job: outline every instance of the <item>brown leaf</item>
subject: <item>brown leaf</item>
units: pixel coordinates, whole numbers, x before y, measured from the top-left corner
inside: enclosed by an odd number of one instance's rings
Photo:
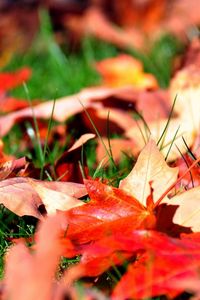
[[[168,3],[169,7],[166,7],[165,11],[165,15],[158,26],[158,33],[162,28],[162,32],[170,32],[180,38],[185,39],[187,38],[187,34],[191,32],[190,31],[192,27],[194,28],[200,24],[200,17],[199,15],[200,5],[199,1],[193,0],[176,0]],[[170,8],[170,12],[169,14],[169,10]]]
[[[101,135],[107,136],[108,129],[108,125],[107,124],[109,118],[109,128],[110,132],[115,133],[121,134],[129,128],[136,126],[135,120],[133,119],[131,115],[122,109],[118,109],[114,108],[110,107],[111,108],[106,108],[102,107],[101,109],[88,109],[88,113],[92,116],[92,120],[96,127],[98,131]],[[83,118],[86,125],[90,130],[90,131],[94,131],[94,129],[90,121],[86,115],[84,115]],[[126,122],[123,121],[126,120]]]
[[[148,49],[154,40],[167,33],[171,33],[185,41],[189,35],[195,34],[195,28],[197,28],[200,23],[200,19],[199,15],[200,5],[196,0],[176,0],[172,1],[162,0],[148,0],[144,1],[128,0],[120,2],[114,0],[102,5],[101,9],[99,9],[99,0],[98,4],[88,8],[85,13],[79,16],[70,15],[65,18],[64,25],[72,32],[71,35],[73,39],[79,39],[83,36],[92,35],[102,40],[112,43],[121,48],[139,48]],[[198,28],[197,30],[196,35],[198,35]]]
[[[102,11],[95,7],[91,7],[86,11],[84,15],[80,16],[68,16],[65,20],[64,25],[72,31],[73,36],[80,37],[88,34],[93,35],[98,38],[114,44],[121,48],[125,48],[141,47],[143,44],[143,37],[139,31],[132,29],[130,31],[126,31],[119,27],[117,28],[105,15]],[[95,21],[96,26],[93,25]]]
[[[172,118],[168,124],[167,128],[166,130],[166,125],[168,121],[167,119],[162,119],[148,123],[148,131],[146,128],[143,121],[138,121],[139,130],[135,125],[131,127],[125,132],[125,136],[129,138],[129,139],[133,139],[137,141],[138,147],[142,148],[145,144],[145,140],[148,140],[150,136],[153,139],[158,142],[164,131],[165,132],[161,143],[163,143],[161,153],[166,157],[168,161],[173,161],[182,155],[180,153],[185,153],[186,149],[183,139],[183,136],[189,148],[191,146],[195,139],[194,131],[193,126],[191,121],[189,122],[182,121],[180,117],[175,117],[177,118]],[[178,149],[181,151],[179,153]]]
[[[165,161],[163,156],[158,149],[155,142],[151,139],[140,154],[137,161],[133,169],[127,177],[120,182],[119,188],[122,189],[137,199],[142,204],[146,207],[146,200],[150,193],[150,182],[152,182],[154,200],[154,204],[169,186],[176,181],[178,174],[178,168],[170,168]]]
[[[42,202],[45,207],[46,211],[48,215],[57,213],[57,210],[66,211],[74,207],[80,206],[84,204],[84,202],[79,200],[76,199],[78,198],[73,197],[61,192],[47,188],[41,185],[41,183],[37,183],[36,181],[31,181],[30,183],[35,191],[36,191],[42,201]]]
[[[55,163],[53,175],[56,173],[57,179],[58,177],[60,181],[69,181],[74,182],[83,183],[83,176],[82,171],[86,177],[88,174],[88,169],[85,161],[84,156],[81,151],[84,144],[91,139],[95,138],[95,134],[89,133],[82,135],[68,150],[64,152],[61,156]],[[81,166],[80,168],[80,162],[82,162],[84,166]],[[84,169],[82,170],[81,171],[81,167]]]
[[[81,147],[88,141],[94,138],[95,136],[95,134],[89,133],[85,134],[83,134],[71,147],[66,151],[70,152],[73,151]]]
[[[114,161],[119,162],[122,157],[123,153],[130,156],[134,156],[139,153],[140,149],[139,149],[136,141],[130,139],[126,139],[114,138],[115,139],[110,139],[110,144],[112,151],[112,156],[114,160]],[[108,138],[103,138],[103,144],[102,141],[99,141],[96,151],[97,151],[97,159],[100,163],[103,159],[107,158],[107,161],[109,158],[105,150],[104,144],[108,150],[109,148]]]
[[[10,177],[14,177],[18,174],[17,173],[21,171],[26,167],[27,163],[26,159],[27,158],[23,157],[22,158],[10,160],[6,161],[7,162],[0,163],[0,180],[6,179],[6,178]]]
[[[85,89],[78,93],[74,95],[61,98],[56,101],[56,103],[53,115],[53,119],[61,122],[74,115],[80,112],[89,107],[92,107],[98,109],[102,108],[102,104],[97,101],[101,101],[110,96],[117,94],[118,92],[127,91],[127,88],[104,88],[101,87],[97,88],[91,88]],[[0,136],[6,135],[12,127],[18,120],[26,118],[33,118],[33,111],[36,118],[47,119],[51,118],[53,107],[53,101],[47,101],[49,102],[42,103],[38,105],[34,106],[33,110],[30,108],[26,108],[9,114],[5,116],[0,117]]]
[[[131,1],[132,0],[126,0],[122,2],[112,1],[112,5],[115,15],[116,19],[121,26],[126,28],[133,26],[141,29],[142,32],[148,33],[153,31],[158,23],[163,17],[166,7],[167,0],[147,0],[144,2],[139,2],[135,0]]]
[[[143,90],[138,94],[136,104],[136,109],[142,116],[148,125],[152,122],[154,121],[158,123],[160,119],[168,119],[171,109],[171,103],[169,93],[167,90],[156,89],[156,90],[149,91],[147,90]]]
[[[188,227],[190,227],[193,232],[199,232],[200,230],[200,188],[198,185],[198,187],[191,189],[188,191],[182,193],[170,199],[165,199],[164,203],[166,203],[169,205],[178,206],[173,217],[173,222],[178,225]]]
[[[41,218],[42,214],[40,211],[40,206],[43,205],[48,214],[56,211],[56,209],[63,210],[68,210],[69,200],[72,208],[76,203],[83,203],[75,198],[81,197],[87,193],[83,185],[79,184],[72,183],[54,182],[47,182],[36,180],[30,178],[18,177],[14,178],[7,179],[0,182],[0,192],[1,198],[0,202],[11,211],[20,216],[27,215],[33,216],[37,218]],[[52,195],[54,198],[50,199]],[[48,193],[51,195],[48,197]]]
[[[181,123],[185,123],[191,131],[191,135],[196,136],[199,130],[200,117],[199,115],[200,107],[200,103],[199,99],[200,95],[200,71],[198,65],[192,63],[184,68],[177,72],[175,76],[172,80],[170,85],[170,89],[171,99],[175,98],[177,94],[177,100],[175,106],[175,111],[178,115]]]

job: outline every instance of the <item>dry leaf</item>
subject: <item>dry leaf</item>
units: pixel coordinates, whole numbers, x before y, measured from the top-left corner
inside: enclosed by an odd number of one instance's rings
[[[84,202],[79,200],[79,201],[74,197],[68,195],[64,193],[47,188],[41,185],[41,183],[37,183],[36,181],[31,181],[30,183],[39,196],[44,206],[47,213],[47,215],[55,214],[58,210],[65,211],[66,211],[74,207],[80,206],[84,204]]]
[[[122,157],[123,154],[127,155],[131,157],[134,156],[139,153],[140,149],[139,149],[136,141],[129,139],[122,139],[118,138],[110,139],[108,143],[108,138],[101,138],[103,139],[99,141],[96,151],[97,153],[97,159],[100,163],[105,157],[108,161],[109,158],[107,153],[106,153],[104,145],[105,145],[108,150],[110,145],[112,153],[112,156],[115,162],[119,162]],[[102,142],[103,140],[103,144]]]
[[[82,152],[83,147],[86,142],[95,137],[95,134],[89,133],[81,135],[81,136],[71,147],[62,154],[60,158],[59,157],[55,163],[54,169],[52,173],[53,177],[56,173],[57,178],[59,178],[59,181],[69,181],[74,182],[83,183],[83,172],[86,177],[87,177],[89,172],[88,171],[87,165],[86,163],[85,156]],[[80,161],[82,165],[80,167]]]
[[[88,141],[94,138],[96,136],[94,135],[96,134],[89,133],[81,135],[81,137],[66,151],[70,152],[75,150],[81,147]]]
[[[96,63],[96,68],[98,72],[102,75],[103,79],[103,84],[107,86],[114,86],[112,87],[131,85],[135,87],[135,88],[144,89],[152,88],[153,89],[158,87],[157,79],[151,74],[144,73],[142,63],[138,60],[129,55],[121,54],[116,57],[112,58],[108,58]]]
[[[53,119],[61,122],[64,121],[71,116],[83,111],[89,107],[93,108],[98,109],[102,108],[102,104],[98,102],[116,94],[121,92],[131,90],[126,88],[105,88],[99,87],[97,88],[91,88],[85,89],[78,93],[74,95],[61,98],[56,101],[56,103],[53,115]],[[42,103],[33,107],[33,110],[30,108],[27,108],[8,114],[5,116],[0,117],[0,136],[6,135],[15,123],[19,120],[25,118],[33,118],[33,112],[36,118],[47,119],[51,118],[53,107],[53,101],[47,101],[49,102]]]
[[[81,17],[72,15],[65,18],[64,25],[73,33],[73,38],[82,36],[87,35],[93,35],[98,38],[114,44],[121,48],[125,48],[142,47],[143,45],[143,37],[139,31],[132,29],[130,31],[126,31],[119,27],[117,27],[111,22],[109,20],[101,10],[95,7],[90,7]],[[93,25],[95,21],[96,26]]]
[[[111,0],[109,4],[103,3],[99,9],[99,1],[87,9],[85,13],[80,16],[71,15],[66,17],[64,21],[64,24],[71,33],[73,40],[79,40],[83,36],[92,35],[102,40],[112,43],[118,47],[127,49],[128,48],[139,48],[148,49],[154,40],[167,33],[171,33],[184,40],[188,39],[188,36],[198,35],[198,26],[200,23],[200,19],[199,15],[200,5],[198,1],[194,0],[176,0],[172,1],[162,0],[147,0],[143,1],[131,0],[125,0],[122,2]]]
[[[200,103],[199,99],[200,95],[200,74],[199,67],[194,64],[192,64],[184,68],[177,72],[175,76],[172,80],[170,86],[171,100],[177,95],[177,100],[175,106],[175,112],[177,112],[179,116],[180,122],[187,124],[188,128],[192,128],[192,132],[194,136],[199,132],[200,124],[200,117],[199,113],[200,109]]]
[[[165,161],[163,156],[158,149],[155,142],[151,139],[140,154],[136,163],[133,169],[125,179],[121,180],[119,188],[125,191],[129,194],[136,198],[142,205],[146,206],[146,200],[150,193],[150,182],[152,182],[153,193],[154,199],[154,203],[158,200],[165,190],[173,184],[177,180],[178,172],[178,168],[170,168]]]
[[[173,217],[173,222],[178,225],[191,228],[192,232],[199,232],[200,230],[200,187],[198,186],[172,198],[164,201],[164,203],[166,203],[169,205],[177,206],[177,208]]]
[[[83,185],[74,183],[52,182],[47,182],[36,180],[29,178],[20,177],[16,177],[0,181],[0,194],[1,198],[0,202],[11,211],[20,216],[27,215],[33,216],[37,218],[42,218],[42,213],[44,209],[40,209],[41,205],[44,205],[45,210],[49,213],[55,212],[56,209],[62,210],[66,210],[68,206],[70,199],[71,207],[79,203],[83,203],[77,198],[87,194]],[[47,196],[48,192],[51,193],[49,197]],[[54,198],[50,199],[52,195]],[[44,202],[42,201],[44,196]],[[37,190],[39,190],[39,195]],[[35,189],[34,184],[36,187]]]
[[[27,165],[28,164],[25,157],[22,157],[22,158],[10,160],[8,160],[4,162],[0,163],[0,180],[1,180],[5,179],[9,177],[13,177],[17,176],[18,172],[22,171]]]

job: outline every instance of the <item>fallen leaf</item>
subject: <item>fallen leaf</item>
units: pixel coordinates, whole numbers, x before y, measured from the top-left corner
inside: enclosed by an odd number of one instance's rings
[[[200,230],[200,209],[199,205],[200,201],[200,186],[193,188],[188,191],[184,192],[179,195],[175,196],[168,200],[166,200],[162,203],[166,203],[169,205],[177,206],[177,208],[173,217],[173,222],[178,225],[188,227],[194,232],[199,232]]]
[[[118,47],[127,49],[128,48],[139,47],[139,48],[143,46],[143,38],[140,32],[136,30],[132,29],[133,30],[126,31],[119,27],[116,27],[105,15],[101,10],[95,7],[90,7],[81,17],[72,15],[65,18],[64,22],[64,26],[68,28],[72,33],[74,39],[80,38],[81,36],[88,35],[92,35],[99,39],[103,40],[118,46]],[[94,21],[99,26],[94,26]]]
[[[173,255],[170,253],[163,255],[158,255],[154,252],[150,252],[134,264],[130,264],[127,271],[122,278],[115,288],[113,293],[111,299],[115,300],[128,298],[141,299],[163,295],[165,295],[173,299],[186,289],[173,285],[174,280],[180,283],[183,279],[185,283],[185,281],[189,280],[198,279],[198,274],[196,268],[196,259],[199,259],[199,255],[193,260],[187,258],[187,255]]]
[[[198,37],[194,37],[189,44],[186,50],[183,55],[178,69],[180,70],[181,69],[186,68],[189,66],[193,65],[200,66],[200,42]]]
[[[71,33],[72,38],[77,42],[77,38],[80,42],[81,37],[91,35],[99,39],[112,43],[118,47],[126,49],[129,48],[149,49],[149,48],[154,40],[167,33],[171,33],[184,41],[188,38],[188,34],[193,36],[195,32],[194,28],[197,28],[200,23],[200,18],[198,13],[199,9],[199,3],[195,0],[184,0],[182,1],[176,0],[172,2],[164,0],[146,0],[145,2],[126,0],[123,3],[115,1],[110,1],[109,6],[100,3],[94,4],[86,10],[86,12],[80,16],[77,16],[72,14],[64,19],[64,25]],[[94,22],[99,26],[93,26]]]
[[[0,187],[1,203],[10,210],[16,214],[20,216],[27,215],[33,216],[37,218],[42,218],[42,213],[45,209],[47,213],[51,213],[56,211],[56,209],[63,210],[68,210],[69,200],[72,206],[82,202],[76,198],[84,196],[86,193],[85,189],[83,185],[74,183],[52,182],[46,182],[23,177],[16,177],[14,178],[6,179],[0,182]],[[53,193],[53,199],[49,196],[48,198],[48,191],[52,195]],[[40,208],[43,204],[44,209]]]
[[[165,17],[163,17],[158,27],[158,33],[160,32],[160,28],[162,29],[161,32],[170,32],[175,35],[179,38],[182,38],[183,40],[187,38],[187,33],[191,33],[191,28],[197,26],[200,22],[200,20],[198,12],[200,8],[200,3],[194,0],[185,0],[181,1],[177,0],[170,3],[169,4],[167,0],[167,3],[170,7],[170,15],[168,12],[169,7],[165,9]],[[179,16],[178,18],[176,17]]]
[[[86,189],[91,200],[83,206],[70,209],[66,214],[69,223],[68,232],[68,237],[78,246],[101,239],[103,237],[122,232],[127,235],[135,229],[155,229],[166,232],[175,236],[179,236],[181,232],[190,232],[195,229],[188,222],[175,222],[174,217],[181,207],[181,200],[176,200],[178,196],[172,197],[172,189],[177,184],[178,168],[172,168],[168,166],[154,141],[151,140],[142,151],[138,158],[138,160],[133,169],[127,177],[120,182],[119,188],[112,187],[94,180],[89,180],[85,181]],[[166,198],[169,193],[171,198]],[[187,199],[187,193],[183,194]],[[193,188],[191,191],[196,192]],[[193,211],[194,207],[189,210]],[[185,213],[188,211],[186,207]]]
[[[66,213],[69,225],[68,230],[68,237],[77,244],[88,243],[89,241],[96,240],[105,235],[110,234],[118,228],[123,229],[121,228],[127,229],[127,224],[130,224],[130,229],[141,227],[150,214],[143,205],[138,202],[135,198],[127,194],[122,190],[101,183],[93,180],[84,181],[91,200],[83,206],[72,209],[67,212]]]
[[[92,107],[98,109],[102,108],[102,104],[98,102],[108,97],[116,94],[119,92],[126,91],[126,88],[105,88],[99,87],[97,88],[90,88],[83,90],[79,93],[71,96],[61,98],[57,100],[55,106],[53,115],[53,119],[61,122],[74,115],[80,112],[89,107]],[[47,101],[49,102],[42,103],[31,108],[27,108],[8,114],[5,116],[0,117],[0,135],[3,136],[7,134],[12,127],[18,120],[26,118],[33,118],[33,110],[35,118],[48,119],[51,117],[53,108],[53,101]]]
[[[19,300],[33,300],[35,299],[48,300],[52,298],[59,286],[54,283],[56,283],[54,278],[62,252],[62,246],[60,242],[60,234],[67,225],[66,220],[63,216],[57,215],[46,219],[40,226],[37,233],[36,251],[32,254],[28,248],[22,243],[15,245],[9,251],[6,258],[6,262],[4,282],[4,290],[3,295],[4,299]]]
[[[197,165],[193,167],[187,175],[185,175],[181,181],[181,185],[185,187],[187,190],[192,188],[195,187],[199,186],[200,180],[200,169],[198,163]],[[189,154],[185,153],[187,154],[182,155],[182,157],[176,160],[175,164],[179,169],[179,176],[182,176],[188,169],[192,164],[194,161],[194,156],[192,159]],[[191,149],[192,153],[197,157],[196,152]],[[180,187],[181,189],[181,186]]]
[[[59,178],[59,181],[69,181],[74,182],[83,183],[83,172],[86,177],[88,176],[88,170],[85,159],[85,155],[82,152],[83,147],[86,142],[94,138],[96,134],[88,133],[81,135],[81,136],[71,147],[62,154],[60,158],[59,157],[55,163],[53,172],[52,176],[56,174],[57,178]],[[80,166],[80,161],[82,165]]]
[[[108,130],[108,125],[109,127],[110,132],[117,134],[121,134],[129,128],[135,126],[135,121],[130,114],[125,111],[121,109],[102,107],[100,110],[92,108],[91,110],[90,107],[87,111],[90,116],[92,116],[92,120],[99,133],[104,136],[107,136]],[[83,118],[84,122],[91,132],[95,132],[94,128],[89,119],[87,115],[84,115]],[[124,122],[124,119],[126,119],[126,122]]]
[[[144,2],[126,0],[121,3],[112,0],[112,7],[115,14],[115,18],[120,25],[125,28],[132,26],[139,28],[143,32],[147,33],[154,30],[158,23],[162,20],[167,4],[167,0],[148,0]]]
[[[79,200],[79,201],[74,197],[68,195],[62,192],[61,192],[47,188],[43,186],[35,181],[31,181],[30,183],[35,191],[36,191],[42,201],[43,204],[47,213],[47,215],[55,214],[58,210],[65,211],[66,211],[74,207],[80,206],[84,204],[84,202]]]
[[[149,229],[156,228],[158,222],[159,214],[157,214],[157,206],[159,206],[161,198],[167,189],[177,182],[178,168],[170,168],[165,161],[163,156],[159,151],[154,141],[151,140],[142,151],[133,169],[127,177],[120,182],[119,188],[112,187],[94,180],[89,180],[85,181],[86,189],[91,200],[83,206],[71,209],[66,213],[69,223],[68,234],[71,239],[81,244],[98,239],[106,234],[111,234],[119,230],[124,232],[128,230],[147,228]],[[172,222],[169,215],[169,221]]]
[[[92,132],[94,129],[83,110],[86,110],[90,114],[98,130],[101,135],[107,135],[107,122],[109,113],[109,122],[110,132],[120,134],[125,133],[125,136],[132,140],[137,145],[137,149],[141,149],[144,145],[144,139],[141,133],[146,127],[143,119],[136,122],[133,118],[131,114],[136,111],[142,112],[143,118],[147,118],[149,128],[152,134],[152,138],[158,140],[165,127],[170,110],[169,99],[167,93],[160,91],[137,91],[132,88],[107,88],[97,87],[83,90],[78,94],[58,99],[55,106],[53,118],[58,121],[63,121],[73,115],[81,112],[86,127]],[[0,133],[2,137],[8,132],[15,123],[34,116],[31,108],[27,108],[6,115],[0,118]],[[41,119],[47,119],[51,117],[53,106],[53,101],[48,102],[37,105],[33,108],[35,117]],[[171,133],[165,135],[164,151],[167,153],[176,132],[180,124],[179,118],[175,118],[170,121],[168,133]],[[179,136],[184,133],[185,137],[190,145],[193,140],[193,136],[190,129],[188,131],[188,124],[184,123],[179,133]],[[169,153],[169,159],[173,159],[180,155],[174,145]],[[153,114],[148,112],[153,110],[150,110],[148,105],[153,105],[155,109]],[[184,149],[182,140],[180,137],[178,146],[182,145],[181,151]]]
[[[0,180],[6,179],[6,178],[10,177],[14,177],[21,171],[26,167],[27,163],[26,159],[27,158],[23,157],[22,158],[10,160],[8,160],[4,162],[0,163]]]
[[[30,9],[31,5],[23,3],[19,6],[18,3],[14,3],[10,3],[6,0],[2,0],[0,5],[2,5],[0,11],[0,33],[2,41],[0,47],[1,51],[5,51],[9,53],[10,57],[14,59],[14,54],[19,53],[24,54],[26,50],[29,50],[36,33],[38,32],[39,26],[39,20],[38,16],[37,5],[32,9]],[[8,58],[6,62],[9,62]]]
[[[89,244],[85,244],[82,249],[82,256],[79,264],[71,269],[68,273],[74,275],[76,279],[86,276],[98,276],[113,266],[117,267],[127,262],[128,267],[125,273],[121,277],[119,281],[115,287],[111,297],[113,299],[123,299],[127,298],[142,299],[161,295],[165,295],[172,298],[180,294],[190,288],[192,280],[199,283],[199,260],[200,256],[199,245],[199,238],[192,235],[186,235],[181,239],[174,238],[170,237],[165,234],[156,231],[136,230],[125,232],[118,232],[99,238],[99,240]],[[182,283],[186,283],[184,287]]]
[[[18,99],[9,97],[5,95],[1,95],[0,98],[0,109],[1,113],[7,113],[21,109],[25,108],[29,106],[29,104],[27,100]]]
[[[165,161],[163,156],[158,149],[155,142],[152,140],[150,140],[139,156],[137,162],[132,170],[127,177],[120,182],[119,188],[123,190],[137,199],[142,205],[146,206],[146,200],[150,193],[150,187],[149,183],[152,182],[153,193],[154,199],[154,204],[158,200],[163,193],[163,191],[167,190],[176,180],[178,175],[178,168],[170,168]]]
[[[197,282],[199,281],[198,264],[200,252],[199,251],[199,241],[191,239],[187,241],[186,239],[182,240],[172,238],[158,232],[138,232],[133,233],[132,240],[134,235],[135,235],[136,244],[140,241],[143,245],[146,252],[144,255],[140,255],[134,264],[130,263],[127,271],[116,286],[112,295],[112,299],[120,299],[129,298],[142,299],[161,295],[165,295],[172,299],[186,290],[187,290],[187,283],[193,280]],[[186,283],[185,287],[182,283]]]
[[[177,72],[175,76],[172,80],[170,86],[170,91],[172,100],[177,94],[177,100],[175,106],[175,112],[179,113],[180,122],[188,124],[188,127],[193,129],[192,133],[193,133],[194,137],[198,133],[199,129],[200,119],[199,113],[200,106],[199,102],[200,90],[200,76],[199,68],[195,64],[191,64]]]
[[[167,119],[169,118],[170,113],[172,106],[168,90],[165,90],[157,89],[155,90],[148,90],[150,91],[143,90],[135,97],[137,97],[136,104],[136,110],[143,118],[147,124],[151,127],[151,123],[155,121],[158,125],[160,120]],[[173,114],[173,117],[175,117],[175,114]],[[150,109],[153,107],[155,109]]]
[[[89,133],[81,135],[79,139],[68,149],[68,153],[69,152],[73,151],[81,147],[88,141],[94,138],[95,136],[95,134]]]
[[[28,68],[22,68],[22,69],[15,72],[8,72],[0,73],[0,89],[1,93],[13,88],[21,84],[29,79],[31,74],[31,70]]]
[[[124,139],[116,138],[110,139],[108,142],[108,138],[101,138],[103,139],[99,141],[96,151],[97,153],[97,159],[100,163],[106,156],[107,160],[109,159],[104,146],[104,144],[108,150],[110,145],[112,152],[112,156],[115,162],[119,162],[122,157],[123,154],[127,155],[131,157],[134,156],[139,153],[140,149],[139,149],[136,141],[129,139]],[[103,144],[102,142],[103,140]]]
[[[121,54],[116,57],[105,59],[96,63],[95,66],[98,72],[102,75],[103,79],[103,84],[107,86],[114,86],[112,87],[131,85],[136,88],[143,89],[154,89],[158,87],[157,79],[151,74],[144,73],[142,63],[138,60],[126,54]]]
[[[167,119],[161,119],[154,122],[148,123],[148,127],[147,129],[143,121],[138,120],[138,127],[134,126],[130,127],[125,133],[125,136],[130,139],[136,140],[139,148],[143,148],[146,142],[150,138],[158,142],[162,136],[162,138],[160,142],[162,154],[166,157],[168,161],[174,161],[181,156],[181,153],[185,153],[187,150],[183,141],[183,137],[189,147],[194,143],[196,135],[194,131],[194,128],[191,120],[187,122],[182,121],[180,117],[170,119],[169,124]]]
[[[11,160],[16,159],[11,155],[9,155],[4,152],[4,144],[2,140],[0,138],[0,164],[1,166],[8,161]]]

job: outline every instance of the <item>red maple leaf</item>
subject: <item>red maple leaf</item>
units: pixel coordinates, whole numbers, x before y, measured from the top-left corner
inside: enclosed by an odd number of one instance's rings
[[[131,172],[120,184],[119,188],[112,187],[97,180],[86,180],[85,185],[91,200],[85,205],[73,208],[66,212],[68,223],[67,236],[72,242],[77,250],[76,254],[82,254],[81,262],[70,271],[77,273],[77,277],[92,276],[98,276],[116,265],[128,264],[128,268],[121,278],[112,294],[112,299],[122,300],[131,298],[140,299],[164,294],[170,297],[174,297],[186,290],[191,291],[191,281],[199,282],[199,262],[200,256],[199,237],[195,235],[178,237],[183,232],[198,231],[199,226],[197,205],[191,207],[189,200],[194,193],[196,200],[199,193],[199,188],[193,189],[173,197],[166,197],[177,182],[178,169],[169,167],[160,153],[155,143],[151,140],[142,151],[135,166]],[[176,239],[158,231],[162,230],[176,235]],[[188,285],[184,283],[188,281]]]
[[[13,72],[8,72],[0,73],[0,92],[4,92],[13,88],[21,84],[29,79],[31,74],[31,70],[28,68],[21,68],[23,69]]]

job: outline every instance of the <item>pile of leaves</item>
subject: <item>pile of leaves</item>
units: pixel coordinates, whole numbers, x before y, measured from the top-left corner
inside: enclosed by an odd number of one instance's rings
[[[200,102],[200,41],[194,38],[189,44],[181,60],[177,64],[173,75],[166,89],[161,88],[157,77],[145,70],[141,61],[126,52],[97,61],[92,60],[92,67],[101,79],[98,85],[81,89],[79,92],[53,100],[43,101],[39,99],[31,100],[28,85],[34,71],[29,66],[13,71],[1,71],[0,76],[0,167],[1,241],[2,253],[4,257],[4,272],[0,287],[0,299],[5,300],[50,300],[78,299],[97,300],[156,299],[200,299],[200,150],[199,146]],[[100,1],[97,9],[96,4],[86,10],[85,16],[68,18],[65,24],[66,28],[78,25],[80,30],[90,30],[91,14],[97,14],[107,29],[103,33],[114,33],[102,12],[105,7]],[[148,23],[155,29],[160,23],[166,7],[170,1],[163,1],[159,12],[157,2],[149,1],[145,10],[147,16],[146,25],[138,25],[137,29],[148,35]],[[121,6],[111,1],[117,22],[124,28],[123,36],[140,17],[139,11],[128,13],[126,2]],[[64,60],[60,50],[53,41],[49,40],[49,49],[58,55],[56,61],[59,71]],[[11,90],[22,84],[27,100],[12,96]],[[119,19],[118,12],[119,6],[126,12]],[[175,1],[171,8],[182,7],[179,1]],[[198,23],[198,18],[189,18],[189,23]],[[17,142],[17,155],[15,150]]]

